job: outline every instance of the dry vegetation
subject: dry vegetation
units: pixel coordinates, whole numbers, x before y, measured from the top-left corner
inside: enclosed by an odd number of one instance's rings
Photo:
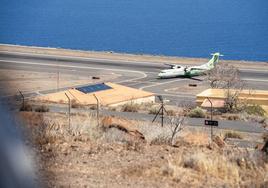
[[[20,112],[26,123],[31,129],[30,135],[40,155],[40,170],[43,175],[42,181],[50,187],[54,186],[87,187],[253,187],[268,186],[268,171],[267,156],[260,151],[244,149],[220,144],[214,141],[211,145],[206,131],[191,131],[184,129],[177,135],[174,148],[169,145],[171,134],[169,126],[164,127],[146,122],[138,122],[110,117],[103,118],[99,127],[94,116],[86,114],[72,114],[71,125],[69,128],[67,121],[66,114],[24,112]],[[224,142],[219,136],[217,138]]]

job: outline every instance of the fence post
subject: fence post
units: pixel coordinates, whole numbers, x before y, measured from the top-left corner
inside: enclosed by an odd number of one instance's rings
[[[22,97],[23,102],[22,103],[22,107],[24,110],[25,105],[25,101],[24,96],[20,90],[18,90],[20,94]]]
[[[68,99],[68,123],[69,129],[70,131],[71,124],[70,120],[71,108],[71,101],[68,95],[65,93],[65,94]]]
[[[211,110],[211,122],[213,119],[213,110],[212,112],[213,105],[210,99],[207,97],[207,98],[211,105],[210,112]],[[211,141],[212,143],[213,135],[213,126],[211,126]]]
[[[97,102],[97,121],[99,127],[99,100],[95,94],[92,95],[95,97],[95,98]]]

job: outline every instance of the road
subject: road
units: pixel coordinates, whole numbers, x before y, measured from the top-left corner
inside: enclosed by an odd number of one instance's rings
[[[117,83],[155,93],[158,95],[162,95],[169,100],[171,104],[175,104],[185,100],[191,102],[196,96],[192,94],[185,95],[184,91],[169,92],[169,90],[173,88],[178,88],[183,84],[197,82],[199,81],[184,78],[166,79],[157,79],[157,75],[160,70],[166,68],[163,64],[151,62],[116,61],[112,60],[87,58],[63,56],[47,55],[23,53],[0,51],[0,69],[5,69],[24,70],[38,72],[46,72],[50,73],[58,70],[62,73],[76,75],[83,75],[88,76],[101,75],[108,71],[121,76],[111,81]],[[268,89],[268,70],[262,70],[244,69],[240,69],[241,77],[245,82],[247,87],[253,89]],[[52,88],[45,91],[38,91],[28,94],[29,96],[36,95],[37,92],[43,94],[55,91]]]

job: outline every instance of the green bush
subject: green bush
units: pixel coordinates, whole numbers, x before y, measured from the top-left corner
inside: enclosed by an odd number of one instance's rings
[[[244,108],[245,112],[250,115],[264,116],[265,114],[265,110],[259,105],[255,104],[253,105],[249,105]]]
[[[190,117],[197,118],[204,118],[205,117],[205,113],[204,112],[200,107],[197,107],[193,109],[189,112],[188,116]]]
[[[49,112],[49,108],[46,106],[43,105],[38,107],[35,109],[35,112]]]

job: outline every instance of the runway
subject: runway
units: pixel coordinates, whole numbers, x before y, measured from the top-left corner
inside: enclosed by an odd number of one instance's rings
[[[76,57],[65,56],[47,55],[24,53],[10,52],[0,51],[0,69],[23,70],[38,72],[46,72],[51,73],[59,71],[66,74],[92,76],[101,75],[108,71],[108,72],[120,75],[119,77],[109,81],[152,92],[158,95],[162,95],[173,104],[175,104],[183,100],[194,101],[195,95],[193,94],[187,94],[183,91],[169,92],[170,89],[177,88],[188,83],[200,82],[184,78],[164,79],[158,79],[157,75],[160,70],[167,68],[164,64],[149,62],[118,61],[106,59],[100,59]],[[241,75],[241,79],[245,81],[247,88],[254,89],[268,89],[268,70],[262,70],[246,69],[240,68]],[[37,91],[31,94],[36,95],[36,93],[46,93],[49,91]],[[54,90],[47,89],[52,92]]]

